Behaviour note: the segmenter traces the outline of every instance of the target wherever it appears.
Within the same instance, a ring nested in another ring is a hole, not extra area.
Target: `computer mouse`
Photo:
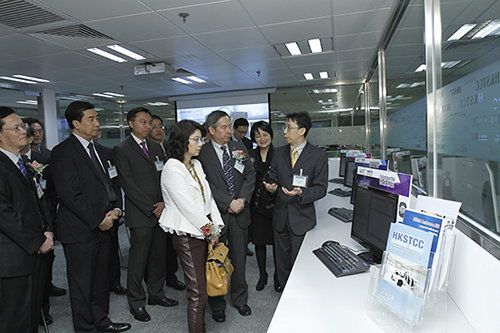
[[[322,244],[322,247],[326,246],[339,244],[338,242],[330,240],[326,241]]]

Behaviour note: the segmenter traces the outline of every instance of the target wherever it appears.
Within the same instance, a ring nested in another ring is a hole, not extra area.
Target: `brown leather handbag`
[[[234,269],[228,256],[229,250],[225,244],[220,242],[213,246],[209,241],[208,246],[208,253],[206,265],[206,283],[208,296],[221,296],[226,295],[229,289],[229,285],[230,277]]]

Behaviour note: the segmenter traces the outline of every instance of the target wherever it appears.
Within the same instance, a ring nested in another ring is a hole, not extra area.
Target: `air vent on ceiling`
[[[37,33],[44,34],[61,36],[72,37],[92,38],[105,39],[109,39],[111,40],[114,39],[106,35],[87,26],[80,24],[76,24],[78,25],[74,25],[49,29],[40,31],[37,31]]]
[[[0,23],[13,28],[19,29],[36,26],[43,24],[65,21],[66,20],[62,17],[44,9],[25,1],[19,0],[0,0]]]
[[[472,45],[474,45],[486,42],[490,42],[492,40],[488,39],[466,39],[468,40],[448,41],[444,42],[444,48],[447,50],[452,49],[465,47],[469,47]]]

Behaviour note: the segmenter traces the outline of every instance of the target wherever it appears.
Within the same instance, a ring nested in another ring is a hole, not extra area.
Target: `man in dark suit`
[[[177,279],[176,273],[178,269],[178,261],[177,256],[172,244],[172,233],[165,233],[166,243],[166,271],[165,284],[177,290],[183,290],[186,288],[185,284]],[[152,115],[152,130],[149,138],[157,142],[161,146],[164,153],[166,152],[164,144],[165,129],[163,121],[160,117],[156,115]]]
[[[29,127],[33,130],[33,138],[30,144],[30,151],[33,156],[33,160],[44,165],[48,164],[50,158],[51,152],[49,149],[47,149],[44,143],[44,129],[42,124],[40,120],[33,118],[28,117],[23,119],[24,122],[28,123]],[[54,253],[53,251],[49,253],[48,259],[51,258],[49,274],[49,287],[48,291],[49,295],[54,297],[66,295],[66,289],[55,286],[52,281],[52,272],[54,259],[55,259]],[[57,199],[55,197],[51,197],[54,209],[57,203]],[[53,188],[53,184],[52,184],[48,180],[46,185]],[[49,319],[51,315],[48,315],[48,308],[44,308],[44,312],[46,309],[46,314]]]
[[[127,115],[128,124],[131,130],[131,135],[113,149],[113,158],[116,164],[120,183],[125,193],[126,224],[130,229],[130,245],[127,280],[127,294],[130,311],[136,320],[148,322],[151,318],[145,308],[146,294],[142,284],[146,270],[147,272],[148,304],[168,307],[177,305],[178,301],[166,297],[162,289],[165,278],[165,256],[166,248],[164,231],[159,227],[158,220],[164,208],[160,184],[160,178],[164,162],[166,158],[159,144],[149,139],[152,121],[150,111],[142,106],[129,111]]]
[[[110,239],[109,230],[122,213],[116,203],[117,198],[112,189],[106,161],[103,152],[93,143],[99,132],[98,116],[93,105],[87,102],[76,101],[69,104],[65,112],[65,117],[72,131],[71,135],[53,149],[50,162],[55,187],[59,200],[57,215],[58,222],[56,227],[66,256],[67,272],[74,329],[77,332],[90,331],[113,332],[122,332],[130,329],[130,323],[113,323],[109,318],[109,297],[108,274]]]
[[[0,107],[0,332],[38,332],[39,312],[37,305],[34,275],[37,264],[37,253],[46,253],[53,250],[53,237],[51,233],[43,231],[43,219],[38,202],[38,198],[34,183],[20,155],[21,148],[27,144],[26,133],[26,126],[12,108]]]
[[[265,184],[268,191],[276,194],[273,216],[274,239],[276,266],[279,285],[276,290],[280,292],[286,283],[298,253],[306,232],[312,229],[316,224],[316,215],[314,202],[326,196],[328,177],[328,166],[326,152],[307,142],[306,137],[311,125],[311,119],[306,112],[287,114],[284,130],[284,138],[288,144],[275,150],[268,178],[269,182]]]
[[[246,250],[250,220],[249,204],[253,193],[256,174],[244,145],[240,142],[231,141],[231,121],[229,115],[223,111],[217,110],[208,115],[206,121],[211,137],[211,142],[203,146],[198,159],[201,161],[214,198],[221,213],[225,226],[221,235],[221,241],[228,242],[230,254],[234,269],[231,279],[231,288],[230,293],[232,305],[236,307],[239,313],[244,316],[251,315],[251,309],[248,305],[248,288],[245,277],[246,255]],[[223,297],[210,297],[209,302],[215,322],[225,322],[225,309],[226,303]]]
[[[234,121],[233,128],[233,137],[235,141],[241,141],[245,146],[248,152],[252,150],[253,149],[253,145],[252,141],[248,138],[246,136],[248,132],[249,124],[248,120],[244,118],[239,118]]]
[[[126,295],[127,291],[121,284],[121,272],[119,250],[119,242],[118,231],[119,227],[123,222],[123,216],[120,219],[115,221],[112,228],[109,231],[111,237],[109,265],[109,290],[117,295]],[[95,142],[96,149],[102,151],[105,162],[107,168],[111,168],[112,171],[110,175],[112,188],[117,198],[116,205],[121,209],[123,209],[123,204],[121,188],[118,180],[117,173],[112,170],[116,170],[115,164],[112,159],[112,149],[97,142]]]

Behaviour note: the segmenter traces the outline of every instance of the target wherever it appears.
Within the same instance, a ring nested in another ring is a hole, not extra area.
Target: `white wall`
[[[449,278],[448,292],[457,305],[476,331],[482,333],[496,333],[500,332],[500,261],[495,258],[473,241],[462,233],[458,231],[452,263]]]

